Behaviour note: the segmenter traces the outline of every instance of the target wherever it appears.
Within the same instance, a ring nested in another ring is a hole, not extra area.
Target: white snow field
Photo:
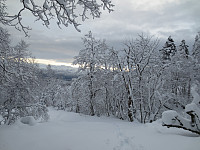
[[[175,128],[167,128],[161,126],[161,121],[158,121],[151,124],[146,124],[132,123],[125,121],[117,119],[105,117],[92,117],[64,111],[58,111],[51,108],[49,109],[50,119],[48,122],[42,123],[37,123],[33,125],[24,124],[19,121],[13,125],[9,126],[1,125],[0,128],[0,150],[200,150],[200,137],[190,132]]]

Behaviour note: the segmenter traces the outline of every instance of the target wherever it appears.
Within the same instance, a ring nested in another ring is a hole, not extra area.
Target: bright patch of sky
[[[52,64],[50,65],[61,66],[68,66],[78,68],[78,65],[72,65],[72,63],[70,63],[58,62],[54,60],[42,59],[36,59],[36,63],[47,65]]]

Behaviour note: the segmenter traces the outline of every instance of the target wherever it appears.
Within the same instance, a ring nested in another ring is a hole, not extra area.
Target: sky
[[[61,30],[56,24],[56,20],[52,21],[48,29],[38,21],[35,22],[35,18],[28,12],[23,15],[23,24],[31,27],[32,29],[29,33],[30,37],[28,38],[21,32],[20,32],[15,29],[10,27],[6,27],[12,36],[13,45],[22,39],[30,44],[29,49],[31,51],[32,55],[36,57],[39,63],[57,65],[64,65],[71,66],[74,56],[78,55],[80,49],[84,48],[83,43],[81,38],[91,30],[97,39],[106,39],[108,45],[117,49],[121,49],[123,46],[123,42],[130,39],[135,39],[137,35],[143,33],[156,36],[161,39],[160,46],[164,45],[165,41],[171,35],[175,42],[179,44],[181,40],[185,39],[191,49],[196,35],[200,30],[200,0],[129,0],[111,0],[115,6],[114,11],[110,13],[103,11],[101,18],[94,19],[90,18],[84,22],[81,22],[81,26],[79,26],[81,32],[77,32],[74,27],[70,26],[67,28],[63,26]],[[7,0],[8,13],[12,14],[16,14],[21,7],[20,0]]]

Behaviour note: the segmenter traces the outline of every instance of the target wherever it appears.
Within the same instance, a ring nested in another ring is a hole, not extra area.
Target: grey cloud
[[[37,58],[49,59],[53,59],[64,62],[67,61],[72,62],[74,56],[78,54],[79,50],[83,47],[81,39],[90,29],[98,39],[106,39],[109,45],[119,49],[122,47],[122,42],[128,39],[134,39],[138,33],[143,33],[141,32],[152,34],[161,38],[161,42],[166,40],[170,34],[174,39],[178,43],[184,38],[188,44],[192,47],[194,37],[199,30],[200,32],[200,16],[199,18],[200,10],[199,8],[200,4],[200,0],[182,0],[171,2],[166,3],[162,7],[148,10],[149,9],[139,9],[139,7],[134,7],[134,1],[126,0],[115,0],[115,11],[110,14],[103,12],[102,17],[98,19],[94,19],[86,20],[79,28],[83,31],[79,34],[73,27],[65,28],[61,30],[53,23],[50,27],[50,29],[47,29],[37,22],[35,23],[30,23],[33,29],[30,33],[32,37],[26,40],[30,43],[30,48],[33,54]],[[16,39],[23,38],[23,34],[16,31],[10,30],[15,35]],[[27,22],[25,19],[25,24],[32,18],[29,18]],[[152,4],[155,1],[151,1]]]
[[[65,57],[70,58],[75,55],[77,55],[80,49],[81,45],[80,40],[68,40],[58,41],[61,39],[49,39],[51,38],[44,40],[32,41],[31,43],[30,49],[32,50],[33,54],[35,54],[37,58],[43,58],[48,59],[48,57],[52,59],[58,58],[63,58]],[[44,53],[43,54],[43,55],[40,54]]]

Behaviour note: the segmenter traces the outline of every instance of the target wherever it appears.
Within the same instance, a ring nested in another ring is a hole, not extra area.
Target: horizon
[[[71,67],[77,69],[78,67],[78,65],[74,65],[71,63],[58,62],[54,60],[48,59],[39,59],[35,58],[35,60],[37,64],[46,65],[46,66],[50,64],[50,65],[55,66],[60,66]]]

